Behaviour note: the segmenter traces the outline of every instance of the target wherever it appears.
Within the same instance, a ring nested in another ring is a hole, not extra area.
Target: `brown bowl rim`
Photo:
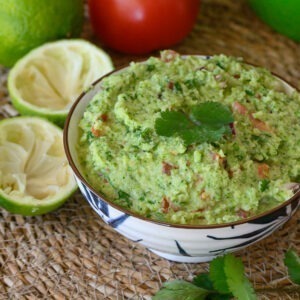
[[[101,81],[105,78],[130,66],[129,64],[125,64],[109,72],[102,76],[91,84],[89,88],[88,88],[80,94],[74,102],[70,109],[66,119],[63,131],[63,142],[66,155],[68,162],[77,178],[90,190],[98,197],[104,202],[127,215],[132,216],[143,221],[167,227],[186,229],[209,229],[229,227],[233,227],[239,225],[246,224],[274,213],[278,211],[287,206],[300,197],[300,190],[296,191],[294,195],[279,205],[267,211],[251,217],[232,222],[216,224],[199,225],[189,224],[183,224],[169,223],[155,220],[145,217],[134,212],[124,208],[116,204],[112,201],[108,199],[89,184],[77,168],[72,158],[71,154],[69,150],[68,140],[69,132],[68,128],[74,111],[81,99]],[[294,89],[295,91],[299,92],[297,88],[292,84],[291,84],[280,76],[273,72],[270,73],[284,82]],[[195,56],[210,57],[213,55],[195,54],[184,54],[180,56]],[[252,66],[257,67],[261,67],[243,60],[242,63]],[[133,62],[144,62],[148,59],[140,59]]]

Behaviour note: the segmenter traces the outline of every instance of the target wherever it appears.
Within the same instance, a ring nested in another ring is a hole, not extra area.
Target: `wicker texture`
[[[177,278],[191,280],[193,276],[208,269],[208,263],[194,264],[173,263],[158,257],[139,245],[128,241],[102,222],[79,193],[79,192],[60,209],[55,212],[39,217],[24,217],[11,214],[0,208],[0,299],[150,299],[164,281]],[[276,33],[258,19],[244,1],[220,0],[203,0],[197,24],[188,37],[173,49],[182,53],[216,54],[220,53],[244,57],[246,61],[268,68],[294,85],[299,87],[300,77],[300,45]],[[266,239],[237,253],[244,261],[247,273],[257,290],[260,299],[300,299],[300,288],[291,283],[287,276],[287,271],[283,264],[283,254],[288,248],[293,247],[300,253],[300,210],[294,217],[282,228]],[[7,70],[0,67],[0,117],[16,116],[16,112],[10,105],[6,87]],[[116,67],[126,64],[137,57],[124,55],[104,49],[110,53]],[[100,45],[92,34],[88,21],[82,36]]]

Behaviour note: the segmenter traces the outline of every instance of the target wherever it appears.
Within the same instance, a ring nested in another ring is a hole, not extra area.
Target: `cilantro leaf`
[[[119,198],[124,199],[129,201],[130,199],[130,195],[127,193],[121,190],[119,190],[118,193]]]
[[[224,258],[224,268],[226,279],[229,289],[236,298],[242,300],[256,300],[257,298],[255,294],[254,290],[250,282],[244,273],[244,266],[242,260],[237,258],[231,254],[227,254]]]
[[[293,250],[291,249],[287,251],[285,255],[284,262],[288,269],[288,273],[290,277],[293,282],[299,285],[300,283],[300,259],[296,252]]]
[[[127,193],[121,190],[118,190],[119,201],[120,199],[122,204],[123,202],[123,205],[127,205],[126,206],[130,207],[132,206],[132,202],[130,198],[130,195]]]
[[[225,267],[225,256],[221,256],[223,257],[218,257],[213,259],[210,264],[209,275],[210,278],[213,283],[214,288],[221,293],[230,293],[230,290],[226,280]]]
[[[260,191],[263,192],[269,188],[270,180],[266,179],[264,179],[259,182]]]
[[[209,290],[214,290],[214,287],[212,282],[210,278],[209,277],[209,273],[202,273],[193,278],[193,284],[199,287]]]
[[[231,132],[228,124],[234,121],[229,109],[221,104],[216,102],[205,102],[191,108],[190,117],[182,112],[174,111],[168,111],[162,112],[160,117],[155,120],[155,130],[158,135],[167,137],[178,136],[182,138],[187,146],[193,143],[215,142],[221,139],[223,135]]]
[[[210,292],[206,290],[196,286],[194,284],[181,280],[175,280],[173,281],[164,283],[162,289],[156,293],[156,295],[151,299],[154,300],[204,300]]]
[[[194,143],[215,142],[221,139],[224,134],[226,131],[225,127],[223,126],[219,128],[217,128],[209,126],[203,126],[199,127],[185,130],[183,130],[177,134],[184,140],[184,141],[186,145],[189,145],[193,143]]]
[[[216,290],[215,289],[212,281],[210,278],[210,274],[208,273],[204,273],[197,275],[193,280],[193,284],[199,287],[201,287],[212,292],[212,293],[208,295],[205,299],[208,300],[229,300],[233,297],[231,293],[225,294],[226,293],[221,293],[221,294]]]
[[[156,133],[161,136],[164,136],[169,137],[181,132],[182,131],[194,128],[195,126],[187,117],[184,113],[175,111],[164,111],[166,112],[162,112],[160,118],[156,119],[155,126]]]
[[[217,293],[215,294],[211,294],[207,296],[208,297],[204,299],[208,300],[229,300],[233,299],[233,298],[232,294],[223,294]]]
[[[191,113],[191,117],[194,121],[199,122],[201,123],[199,124],[215,125],[219,125],[220,126],[232,123],[234,121],[233,116],[229,108],[228,108],[220,103],[216,102],[205,102],[200,104],[193,107],[192,108]]]

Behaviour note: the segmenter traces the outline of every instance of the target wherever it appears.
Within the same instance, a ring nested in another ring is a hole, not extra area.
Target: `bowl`
[[[122,72],[124,68],[112,72],[99,79],[85,92],[81,94],[70,110],[66,122],[64,132],[64,146],[69,163],[73,171],[79,187],[82,193],[92,208],[103,220],[107,224],[112,227],[119,233],[134,242],[142,245],[163,258],[177,262],[194,263],[209,261],[218,256],[226,253],[240,250],[266,237],[287,222],[296,211],[299,206],[300,200],[300,191],[298,186],[293,197],[289,199],[280,205],[268,211],[253,217],[230,223],[214,225],[181,225],[165,223],[152,220],[125,209],[106,198],[100,193],[84,178],[77,154],[76,149],[79,134],[78,131],[78,125],[88,104],[91,100],[101,89],[102,82],[103,78],[117,72]],[[281,79],[277,78],[282,82],[282,86],[288,94],[295,89]]]

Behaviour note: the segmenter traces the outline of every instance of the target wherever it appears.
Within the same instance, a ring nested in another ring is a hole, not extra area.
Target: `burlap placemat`
[[[150,299],[164,281],[177,278],[191,280],[193,276],[208,269],[208,263],[194,264],[187,264],[170,262],[153,254],[139,245],[129,241],[104,224],[78,192],[61,209],[43,216],[35,217],[24,217],[8,213],[0,208],[0,299]],[[219,53],[244,57],[246,61],[266,67],[298,87],[300,82],[300,45],[276,33],[260,21],[248,7],[246,1],[218,0],[203,0],[197,25],[188,37],[173,49],[182,53],[214,54]],[[300,299],[299,287],[292,284],[287,275],[287,271],[283,264],[284,251],[293,246],[300,254],[300,228],[299,224],[300,210],[296,215],[282,228],[266,239],[237,253],[244,261],[247,274],[257,290],[260,299]],[[14,116],[16,113],[9,103],[6,88],[7,70],[0,67],[0,117]],[[137,58],[116,53],[106,49],[111,55],[116,67],[126,64],[130,61]],[[100,45],[93,35],[87,22],[82,36]]]

